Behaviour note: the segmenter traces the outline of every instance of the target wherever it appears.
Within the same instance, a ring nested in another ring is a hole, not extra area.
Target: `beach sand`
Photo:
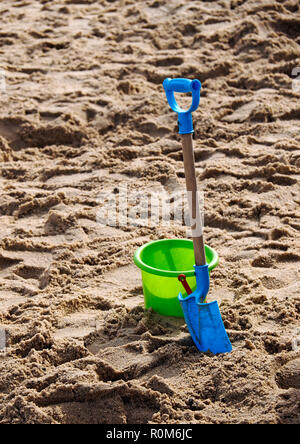
[[[298,0],[226,0],[214,1],[152,0],[141,1],[61,0],[2,0],[0,6],[0,171],[0,345],[0,423],[103,423],[107,424],[246,423],[299,423],[300,382],[299,251],[300,80],[292,75],[300,64],[300,12]],[[212,272],[209,300],[217,300],[234,350],[229,354],[215,356],[196,351],[183,319],[164,317],[144,308],[140,270],[132,263],[135,249],[154,239],[186,237],[184,226],[133,224],[114,226],[99,223],[99,199],[106,195],[118,194],[120,186],[126,186],[129,192],[169,191],[170,187],[184,187],[181,142],[176,130],[176,116],[168,106],[161,82],[167,77],[198,78],[202,83],[201,104],[194,114],[196,167],[199,186],[205,197],[205,241],[219,253],[220,265]]]

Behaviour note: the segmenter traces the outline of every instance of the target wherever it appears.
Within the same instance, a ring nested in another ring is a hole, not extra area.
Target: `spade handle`
[[[188,196],[190,217],[192,222],[191,226],[195,257],[195,261],[196,265],[205,265],[206,263],[202,221],[199,204],[197,187],[194,156],[192,134],[182,134],[182,143],[186,186]]]
[[[192,235],[193,240],[196,266],[206,265],[205,249],[204,245],[202,220],[199,205],[197,187],[194,156],[192,135],[194,131],[193,127],[192,114],[198,107],[200,100],[201,83],[198,79],[191,80],[183,78],[178,78],[172,79],[168,78],[164,80],[163,85],[168,102],[172,110],[178,114],[178,123],[179,133],[182,138],[183,155],[186,183],[189,205],[189,209],[191,221]],[[192,104],[188,110],[183,110],[177,103],[174,93],[192,93]]]

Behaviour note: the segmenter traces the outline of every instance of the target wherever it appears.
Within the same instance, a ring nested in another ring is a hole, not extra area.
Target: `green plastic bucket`
[[[152,307],[153,310],[163,315],[169,316],[184,317],[178,298],[179,291],[185,297],[187,294],[178,279],[178,274],[185,274],[189,285],[193,292],[196,288],[196,282],[193,265],[195,264],[194,250],[192,240],[184,239],[164,239],[151,242],[144,245],[137,249],[134,255],[134,263],[141,269],[145,304],[146,309]],[[219,260],[217,252],[209,246],[205,245],[206,258],[210,271],[218,265]]]

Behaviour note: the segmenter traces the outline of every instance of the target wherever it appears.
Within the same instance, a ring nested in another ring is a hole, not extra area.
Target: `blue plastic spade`
[[[203,234],[202,219],[200,213],[197,191],[197,187],[194,156],[192,138],[193,129],[192,112],[196,110],[200,101],[200,94],[201,84],[199,80],[191,80],[178,78],[174,79],[167,78],[163,83],[169,105],[178,115],[178,120],[179,132],[182,136],[183,154],[185,174],[189,205],[190,213],[192,234],[196,265],[194,266],[197,286],[196,290],[184,299],[180,293],[178,297],[180,303],[184,314],[185,319],[191,335],[199,351],[204,352],[210,351],[214,354],[230,352],[233,349],[225,329],[217,301],[205,303],[206,297],[209,290],[209,273],[206,261]],[[188,110],[184,110],[177,105],[174,92],[179,93],[192,93],[192,104]]]
[[[197,287],[195,291],[184,299],[180,292],[178,298],[184,313],[185,320],[193,340],[199,351],[204,352],[210,351],[214,354],[231,352],[232,348],[230,341],[225,329],[217,301],[206,303],[204,302],[206,298],[209,288],[209,278],[208,265],[198,266],[194,265]]]

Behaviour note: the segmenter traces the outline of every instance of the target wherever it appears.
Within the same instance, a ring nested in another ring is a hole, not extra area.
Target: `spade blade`
[[[214,354],[231,352],[232,346],[224,326],[217,300],[209,303],[197,303],[195,294],[197,291],[192,294],[184,299],[180,293],[178,297],[184,314],[185,320],[193,340],[199,351],[204,352],[210,351]]]

